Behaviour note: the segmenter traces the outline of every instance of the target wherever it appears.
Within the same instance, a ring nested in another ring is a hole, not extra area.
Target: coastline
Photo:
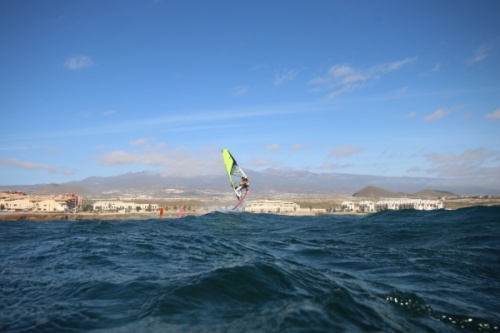
[[[0,222],[9,221],[27,221],[38,222],[64,220],[70,221],[99,220],[105,221],[106,220],[133,220],[160,219],[159,212],[126,214],[122,213],[70,213],[48,212],[8,212],[0,214]],[[164,215],[164,219],[177,217],[177,215],[171,214],[169,215]]]
[[[23,221],[39,222],[50,221],[86,221],[139,220],[162,219],[168,220],[173,219],[178,219],[177,212],[170,211],[166,211],[161,218],[158,211],[154,212],[131,213],[89,212],[70,213],[52,212],[22,212],[4,212],[0,213],[0,222]],[[453,210],[470,207],[481,206],[493,206],[500,205],[500,198],[491,198],[487,199],[481,198],[462,198],[458,199],[444,200],[444,210]],[[303,213],[281,213],[280,215],[299,216],[308,215],[306,216],[323,215],[355,215],[359,216],[364,215],[374,214],[374,212],[361,212],[357,211],[349,212],[337,211],[318,214],[312,213],[307,214]],[[332,200],[318,199],[314,200],[303,200],[300,204],[313,207],[331,205]],[[202,215],[211,212],[211,210],[201,209],[203,210],[186,212],[185,217]]]
[[[138,220],[161,219],[167,220],[178,219],[177,213],[167,214],[160,218],[159,212],[125,214],[123,213],[73,213],[43,212],[9,212],[0,214],[0,222],[25,221],[37,222],[54,221],[105,221],[128,220]],[[329,215],[367,215],[371,213],[357,212],[334,212],[336,213],[316,214],[283,213],[279,215],[300,216]],[[189,216],[196,216],[206,214],[206,213],[184,215],[183,219]]]

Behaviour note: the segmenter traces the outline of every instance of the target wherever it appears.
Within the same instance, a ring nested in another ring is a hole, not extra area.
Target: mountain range
[[[362,198],[401,198],[405,197],[408,198],[415,198],[426,199],[448,197],[456,197],[457,194],[447,191],[432,190],[428,189],[422,190],[414,193],[400,192],[395,192],[387,190],[372,186],[367,186],[360,191],[353,194],[353,197]]]
[[[377,189],[378,197],[394,197],[395,194],[413,196],[424,190],[440,193],[456,193],[462,195],[491,194],[500,194],[500,189],[493,184],[480,183],[471,179],[459,182],[455,179],[415,177],[388,177],[368,175],[359,175],[336,173],[316,173],[298,170],[284,170],[268,169],[264,171],[247,171],[250,180],[253,196],[275,196],[284,194],[311,195],[338,195],[375,196],[374,189]],[[229,183],[226,174],[211,176],[165,176],[154,172],[145,171],[106,177],[89,177],[82,180],[56,184],[47,184],[4,186],[0,186],[1,190],[16,190],[34,194],[50,194],[73,193],[84,196],[89,196],[132,192],[159,197],[164,197],[170,193],[181,193],[186,196],[200,196],[218,193],[230,193]],[[389,192],[384,195],[380,190]]]

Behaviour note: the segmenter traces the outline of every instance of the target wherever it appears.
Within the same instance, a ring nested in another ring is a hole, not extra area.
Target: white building
[[[158,211],[159,207],[158,204],[141,204],[128,201],[112,200],[108,200],[104,201],[96,201],[93,205],[93,211],[121,211],[125,212],[125,211],[129,212],[144,211]]]
[[[46,212],[65,212],[68,207],[65,200],[55,199],[43,199],[36,203],[36,205],[37,209],[35,210]]]
[[[308,208],[302,208],[297,204],[292,202],[272,200],[257,200],[255,201],[251,201],[247,203],[244,209],[245,212],[260,213],[290,214],[307,214],[326,213],[326,209]]]
[[[80,203],[81,198],[73,194],[69,194],[50,196],[31,196],[21,192],[7,191],[0,193],[0,207],[5,210],[14,211],[62,212],[66,211],[68,208],[68,202],[72,203],[73,208]]]
[[[377,211],[389,209],[390,210],[412,209],[419,210],[430,210],[443,209],[443,205],[442,201],[438,200],[420,199],[410,199],[406,198],[404,199],[391,199],[381,200],[376,203],[376,209]]]
[[[375,203],[371,201],[361,201],[359,204],[359,210],[362,212],[375,212]]]
[[[27,197],[19,197],[15,198],[11,197],[12,198],[0,198],[0,204],[4,210],[14,211],[27,210],[34,210],[36,206],[35,202],[31,199]]]
[[[341,207],[343,211],[353,212],[355,210],[355,206],[354,202],[350,201],[343,201]]]
[[[257,213],[290,213],[297,212],[301,208],[298,204],[291,202],[280,201],[264,200],[257,200],[255,201],[251,201],[246,204],[244,211],[248,212]]]

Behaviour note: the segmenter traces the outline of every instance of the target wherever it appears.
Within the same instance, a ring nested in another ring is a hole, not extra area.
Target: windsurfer
[[[249,185],[248,178],[246,177],[242,177],[240,182],[239,184],[235,189],[238,199],[241,197],[241,191],[244,189],[248,190]]]

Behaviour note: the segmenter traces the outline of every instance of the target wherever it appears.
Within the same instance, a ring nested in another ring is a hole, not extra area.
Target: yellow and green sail
[[[236,161],[227,148],[222,150],[222,156],[226,169],[226,171],[230,181],[232,189],[236,188],[235,187],[235,181],[240,182],[232,177],[247,177],[245,173],[243,171],[239,166]]]

